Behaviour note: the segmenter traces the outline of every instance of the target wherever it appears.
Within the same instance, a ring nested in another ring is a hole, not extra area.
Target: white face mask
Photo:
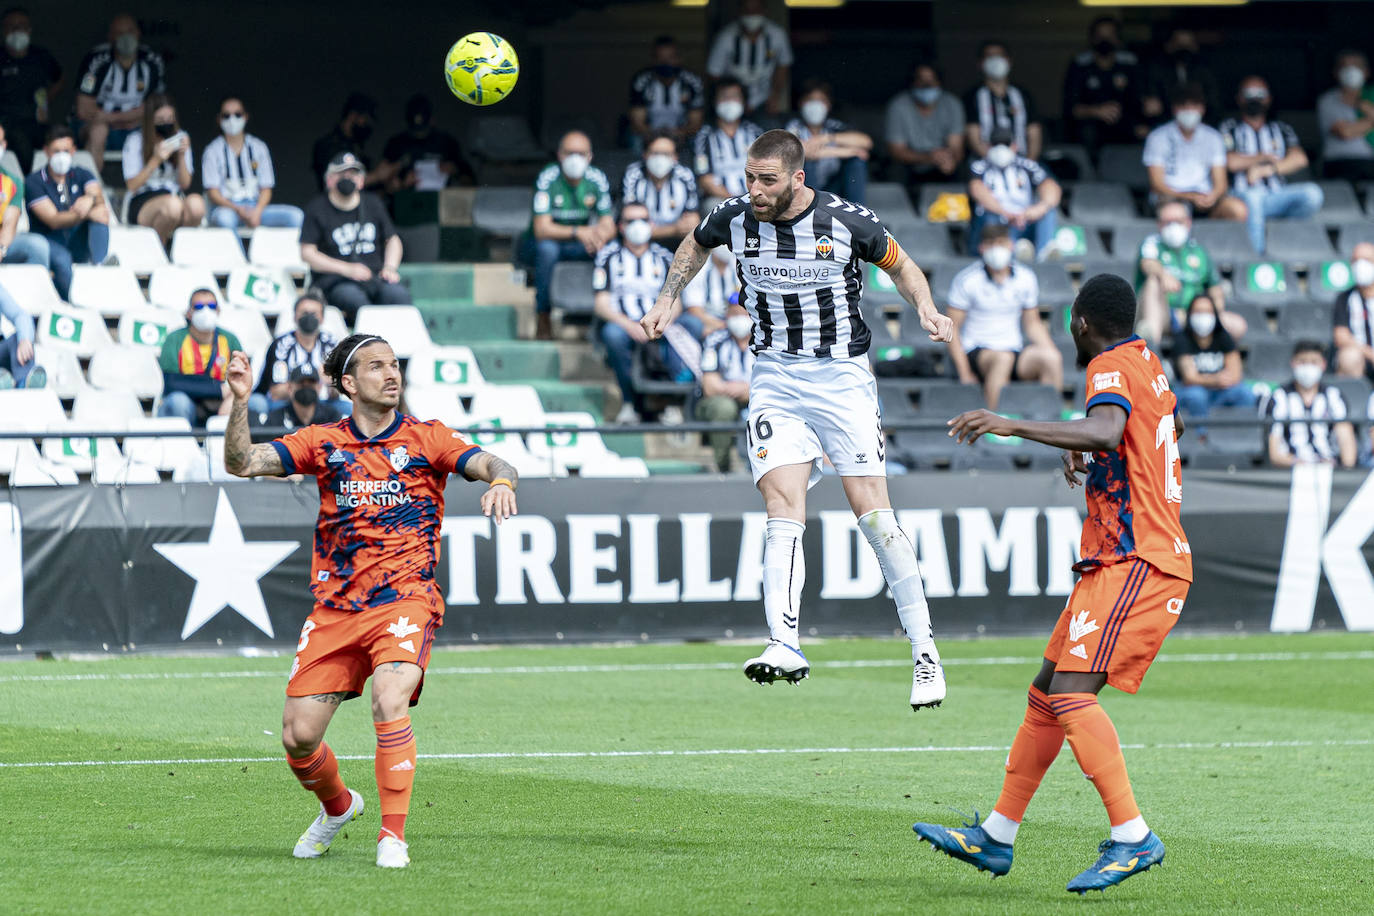
[[[990,270],[999,271],[1008,267],[1012,259],[1012,248],[1006,245],[994,244],[985,249],[982,254],[983,261]]]
[[[1007,58],[1000,56],[992,56],[987,58],[983,61],[982,68],[984,75],[990,79],[997,80],[1003,79],[1007,77],[1011,68],[1010,62]]]
[[[1202,112],[1195,109],[1183,109],[1175,113],[1175,119],[1181,128],[1188,131],[1196,129],[1202,121]]]
[[[239,136],[243,131],[246,124],[246,117],[239,115],[232,115],[221,118],[220,123],[222,129],[225,134],[229,136]]]
[[[31,37],[29,32],[25,31],[17,31],[9,33],[5,37],[5,44],[11,51],[17,54],[22,54],[28,49]]]
[[[753,327],[753,320],[747,315],[740,315],[736,314],[727,316],[726,321],[726,326],[729,333],[736,339],[745,339],[751,335]]]
[[[585,174],[590,162],[590,157],[580,153],[569,153],[561,161],[561,169],[567,177],[574,181],[580,181]]]
[[[193,310],[190,322],[195,329],[204,332],[213,331],[217,324],[217,312],[215,309],[203,308]]]
[[[1358,259],[1352,262],[1351,267],[1352,274],[1355,284],[1359,286],[1368,286],[1374,283],[1374,262],[1366,259]]]
[[[738,121],[742,116],[744,112],[744,106],[743,102],[735,100],[724,100],[717,103],[715,107],[716,114],[722,120],[726,122],[731,122]]]
[[[940,98],[942,91],[939,87],[921,87],[912,90],[914,96],[916,100],[920,105],[928,107],[934,105]]]
[[[1197,337],[1204,338],[1212,334],[1215,329],[1217,322],[1216,315],[1208,313],[1197,313],[1189,316],[1189,326]]]
[[[661,179],[665,177],[672,171],[675,161],[673,156],[666,154],[650,154],[646,160],[646,170],[655,178]]]
[[[1175,222],[1165,223],[1160,232],[1160,236],[1165,245],[1175,249],[1183,247],[1189,239],[1189,227],[1183,223]]]
[[[754,32],[759,30],[766,21],[766,16],[759,14],[749,14],[740,16],[740,22],[746,31]]]
[[[64,175],[68,173],[72,167],[74,159],[74,153],[67,151],[61,150],[52,154],[49,160],[49,169],[52,174],[59,175]]]
[[[629,221],[624,230],[624,238],[627,244],[635,246],[643,245],[649,242],[652,234],[652,228],[649,222],[641,219]]]
[[[994,166],[1000,169],[1011,165],[1015,158],[1015,152],[1007,145],[992,146],[988,151],[987,156],[988,161]]]
[[[1321,365],[1309,363],[1303,363],[1293,367],[1293,375],[1298,386],[1302,388],[1312,388],[1320,383],[1324,371]]]
[[[803,103],[800,108],[800,113],[804,122],[809,125],[819,125],[823,124],[829,112],[829,106],[825,101],[814,99]]]
[[[1345,88],[1350,89],[1359,89],[1364,85],[1365,79],[1365,75],[1363,69],[1354,65],[1348,65],[1341,68],[1338,74],[1339,83]]]

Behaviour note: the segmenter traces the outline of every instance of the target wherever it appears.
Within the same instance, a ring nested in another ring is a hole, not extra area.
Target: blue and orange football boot
[[[1120,883],[1130,876],[1147,870],[1164,859],[1165,846],[1154,832],[1150,831],[1144,839],[1135,843],[1115,842],[1109,839],[1099,845],[1100,857],[1094,865],[1073,878],[1066,887],[1067,891],[1084,894],[1089,890],[1102,890]]]
[[[995,877],[1007,874],[1012,866],[1013,856],[1013,845],[998,842],[989,837],[980,824],[979,814],[975,811],[972,824],[965,822],[962,828],[952,828],[926,823],[915,823],[913,829],[919,838],[928,842],[938,851],[970,864],[982,871],[988,871]]]

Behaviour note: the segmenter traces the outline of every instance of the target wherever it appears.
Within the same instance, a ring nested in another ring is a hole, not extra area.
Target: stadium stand
[[[96,310],[105,318],[117,318],[130,309],[147,308],[148,302],[131,268],[121,266],[74,265],[70,300],[72,305]]]
[[[205,267],[217,274],[226,275],[236,268],[247,264],[236,231],[225,228],[180,227],[174,231],[171,246],[171,260],[173,264],[188,267]]]
[[[109,250],[119,265],[130,269],[140,276],[148,276],[157,268],[170,264],[166,253],[156,232],[152,228],[141,226],[111,225]]]
[[[417,307],[403,305],[362,306],[358,311],[354,329],[355,333],[372,334],[385,337],[399,358],[408,359],[416,352],[429,348],[432,342],[422,314]]]
[[[251,264],[260,267],[281,267],[295,276],[303,276],[307,268],[300,256],[299,235],[299,228],[271,227],[258,226],[254,228],[249,242],[248,259]]]

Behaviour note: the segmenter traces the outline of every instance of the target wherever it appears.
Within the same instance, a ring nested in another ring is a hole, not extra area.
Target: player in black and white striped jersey
[[[1299,341],[1294,347],[1291,364],[1293,380],[1272,392],[1263,410],[1270,423],[1268,439],[1268,457],[1272,465],[1283,469],[1301,463],[1326,463],[1353,468],[1357,458],[1357,441],[1345,402],[1338,387],[1320,385],[1326,366],[1323,345],[1316,341]]]
[[[622,184],[622,203],[643,203],[648,208],[654,240],[680,239],[692,230],[700,218],[700,206],[695,174],[679,162],[677,144],[670,132],[656,130],[647,141],[643,161],[631,163],[626,170]]]
[[[678,315],[680,291],[702,266],[712,248],[728,244],[737,260],[741,302],[755,322],[747,440],[752,471],[768,512],[764,567],[764,605],[771,638],[763,653],[745,664],[745,675],[763,684],[782,678],[797,684],[810,670],[799,644],[798,604],[805,572],[802,556],[806,490],[818,481],[823,458],[836,468],[861,530],[875,550],[914,653],[912,708],[938,705],[946,692],[915,552],[891,510],[885,478],[885,446],[874,378],[866,358],[871,335],[860,314],[863,260],[885,269],[902,295],[917,308],[922,325],[934,341],[950,341],[953,321],[936,310],[924,274],[892,238],[873,211],[805,185],[803,144],[787,131],[775,130],[763,134],[749,149],[745,172],[748,195],[723,201],[679,247],[658,300],[642,323],[650,339],[660,336]]]

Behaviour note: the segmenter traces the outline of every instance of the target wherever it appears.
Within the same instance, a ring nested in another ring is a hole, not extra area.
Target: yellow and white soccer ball
[[[460,100],[476,106],[488,106],[503,100],[511,93],[518,79],[519,63],[515,50],[506,40],[490,32],[474,32],[462,37],[450,48],[445,61],[445,79],[450,89]]]

